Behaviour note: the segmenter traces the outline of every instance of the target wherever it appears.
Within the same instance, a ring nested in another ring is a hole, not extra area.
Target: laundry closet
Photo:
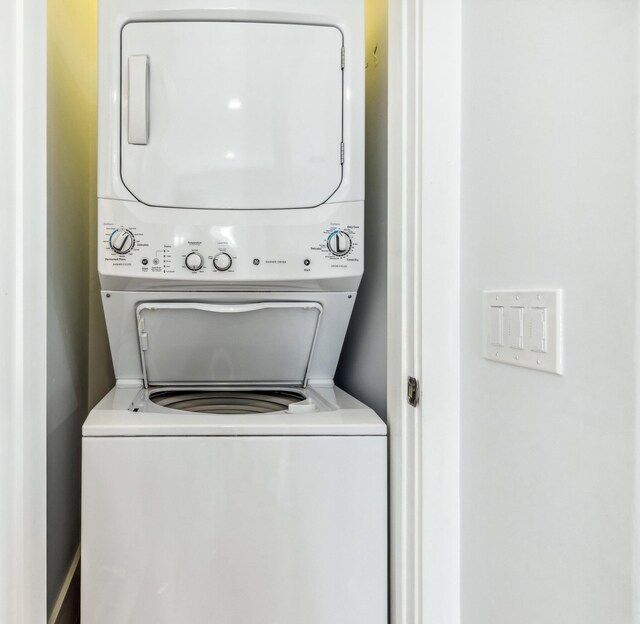
[[[370,1],[358,2],[297,5],[281,0],[268,10],[243,1],[241,9],[171,7],[169,2],[103,0],[100,12],[100,54],[95,53],[98,6],[51,1],[49,20],[49,337],[49,612],[78,553],[82,504],[83,621],[98,622],[134,617],[140,622],[179,617],[189,603],[193,622],[219,608],[218,617],[251,618],[273,605],[272,617],[302,619],[314,600],[317,621],[353,622],[359,610],[367,622],[386,621],[386,279],[386,4]],[[221,552],[226,565],[212,572],[207,548]],[[171,569],[176,584],[158,598],[158,584]],[[92,409],[84,429],[81,503],[81,426]],[[281,515],[288,507],[302,512]],[[255,601],[241,599],[247,590]]]

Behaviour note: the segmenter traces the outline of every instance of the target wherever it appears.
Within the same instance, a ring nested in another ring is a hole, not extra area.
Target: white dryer
[[[100,0],[99,100],[98,261],[104,308],[117,385],[92,411],[83,427],[82,572],[82,624],[154,623],[297,624],[382,624],[387,621],[387,529],[386,426],[373,411],[332,384],[362,273],[364,213],[364,57],[363,0]]]

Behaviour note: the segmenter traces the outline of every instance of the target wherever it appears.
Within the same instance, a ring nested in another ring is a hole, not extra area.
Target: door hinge
[[[343,164],[344,162],[345,149],[344,142],[341,142],[340,147],[340,163]]]
[[[416,378],[409,376],[407,386],[407,400],[409,404],[413,407],[417,406],[419,402],[419,383]]]
[[[345,55],[346,57],[345,49],[343,46],[341,49],[341,68],[344,69],[345,67]]]

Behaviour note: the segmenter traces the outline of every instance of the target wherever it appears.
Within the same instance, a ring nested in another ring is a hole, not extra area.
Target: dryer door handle
[[[128,94],[128,143],[136,145],[148,145],[149,136],[149,57],[145,55],[131,55],[129,59],[128,67],[129,71]]]

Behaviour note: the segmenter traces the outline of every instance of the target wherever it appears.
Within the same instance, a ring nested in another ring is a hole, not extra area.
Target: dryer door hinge
[[[345,151],[344,142],[341,142],[340,147],[340,163],[342,164],[344,163],[344,159]]]
[[[341,68],[344,69],[345,67],[345,50],[344,45],[341,49]]]
[[[417,406],[419,402],[419,383],[415,377],[409,377],[407,387],[407,400],[409,404],[413,407]]]

